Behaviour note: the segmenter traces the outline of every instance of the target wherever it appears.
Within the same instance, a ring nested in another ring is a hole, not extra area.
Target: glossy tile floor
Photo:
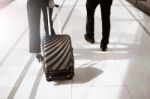
[[[56,17],[57,11],[58,10],[54,9],[54,27],[57,33],[59,33],[58,20],[59,19],[62,27],[62,33],[71,35],[74,50],[75,62],[75,76],[72,80],[52,82],[48,82],[45,80],[45,76],[42,70],[42,65],[38,63],[34,56],[28,52],[28,26],[26,6],[26,0],[16,0],[6,7],[0,10],[0,77],[0,99],[150,99],[150,17],[149,17],[124,0],[114,0],[113,2],[111,16],[111,30],[110,41],[107,52],[102,52],[99,45],[101,38],[101,14],[99,6],[97,8],[95,14],[95,35],[96,43],[92,45],[88,43],[84,40],[86,15],[86,11],[85,6],[86,0],[56,0],[56,3],[63,5],[60,9],[59,18]],[[41,35],[44,33],[43,28],[43,23],[41,19]]]

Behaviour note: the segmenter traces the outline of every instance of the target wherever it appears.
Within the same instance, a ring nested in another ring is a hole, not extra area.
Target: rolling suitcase
[[[69,35],[65,34],[58,34],[56,35],[46,35],[43,37],[42,44],[43,59],[42,64],[43,62],[43,68],[46,78],[47,81],[57,80],[72,79],[74,75],[74,61],[73,50],[71,42],[71,39]],[[59,26],[60,28],[60,25]]]

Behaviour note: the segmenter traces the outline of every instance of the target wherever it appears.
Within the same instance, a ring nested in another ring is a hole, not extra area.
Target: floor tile
[[[75,75],[73,79],[73,86],[111,86],[124,85],[124,83],[119,71],[118,67],[115,65],[110,64],[106,65],[102,64],[100,62],[94,63],[89,64],[89,66],[87,65],[83,66],[82,64],[81,67],[76,68],[75,71]]]
[[[121,0],[119,1],[125,5],[131,6],[133,5],[126,0]]]
[[[11,88],[9,87],[0,87],[0,99],[7,99],[7,97],[9,93]]]
[[[106,52],[102,52],[100,48],[100,43],[102,36],[102,26],[100,6],[97,6],[95,13],[95,43],[93,44],[88,43],[84,38],[84,34],[86,33],[86,0],[57,0],[56,4],[64,4],[61,9],[59,14],[60,16],[58,21],[57,17],[54,22],[54,28],[59,35],[59,28],[62,28],[63,34],[69,34],[71,38],[72,42],[75,61],[75,77],[71,80],[55,81],[47,82],[41,66],[36,59],[32,59],[31,65],[25,74],[22,80],[15,93],[14,99],[51,99],[102,99],[149,99],[150,97],[149,77],[150,71],[149,65],[150,55],[150,38],[149,21],[150,17],[131,5],[130,3],[125,0],[114,0],[112,5],[111,12],[111,25],[110,42],[108,46],[108,50]],[[11,92],[10,92],[15,86],[15,84],[25,67],[32,55],[27,51],[29,50],[28,45],[28,36],[29,36],[27,16],[26,1],[17,0],[12,3],[0,11],[0,26],[1,28],[0,33],[1,37],[0,42],[1,49],[0,49],[0,68],[0,99],[6,99]],[[43,20],[41,20],[41,34],[44,34]],[[58,10],[54,8],[53,19],[56,14]],[[8,52],[10,50],[10,54],[5,58]],[[9,49],[14,45],[14,49]],[[58,25],[59,19],[61,26]],[[1,62],[4,58],[5,62]],[[8,27],[9,25],[9,29],[5,29]],[[9,39],[9,42],[6,41]]]
[[[134,17],[128,12],[124,6],[112,6],[111,9],[111,20],[113,21],[126,20],[134,20]]]
[[[119,1],[121,0],[113,0],[113,4],[111,5],[116,6],[121,5],[123,4]]]
[[[149,99],[150,97],[150,93],[149,95],[150,91],[150,85],[149,81],[150,83],[149,74],[140,74],[138,75],[126,75],[124,79],[125,79],[125,84],[126,82],[127,88],[128,88],[131,95],[132,95],[132,99]]]
[[[72,87],[72,99],[80,99],[78,98],[83,99],[91,99],[95,98],[93,99],[98,99],[102,98],[103,99],[131,99],[130,95],[129,95],[127,90],[126,88],[122,86],[114,87],[100,87],[94,86],[96,87]]]
[[[139,10],[139,9],[132,6],[126,6],[130,12],[131,14],[132,12],[132,14],[136,19],[141,20],[149,20],[150,17],[143,12]]]
[[[71,85],[68,83],[71,83],[71,81],[53,82],[47,82],[45,78],[45,75],[43,75],[41,79],[40,83],[38,87],[36,97],[34,98],[39,99],[44,99],[42,98],[47,99],[51,98],[54,99],[61,99],[59,98],[66,99],[71,99]]]
[[[19,86],[17,92],[15,92],[14,99],[28,99],[31,93],[34,93],[35,90],[33,89],[36,89],[35,85],[37,85],[39,80],[37,80],[40,76],[40,74],[39,74],[41,67],[42,69],[42,64],[38,64],[40,63],[35,59],[32,64],[32,65],[29,69],[27,73]],[[42,71],[41,76],[43,72],[44,71]]]
[[[144,20],[146,21],[142,20],[139,20],[140,23],[147,29],[149,37],[150,37],[150,20]]]

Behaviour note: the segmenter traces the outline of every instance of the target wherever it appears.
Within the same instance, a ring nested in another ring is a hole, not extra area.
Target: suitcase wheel
[[[69,80],[73,79],[73,75],[68,75],[68,80]]]
[[[72,69],[70,75],[69,73],[68,77],[69,80],[73,79],[74,74],[74,70]]]
[[[49,81],[50,81],[49,77],[50,76],[46,75],[46,80]]]

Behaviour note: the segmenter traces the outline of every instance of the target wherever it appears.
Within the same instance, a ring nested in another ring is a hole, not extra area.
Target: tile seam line
[[[60,11],[64,5],[64,4],[66,0],[62,0],[64,1],[62,2],[60,7],[59,8],[55,8],[59,10],[60,13]],[[56,18],[57,18],[58,14],[58,13],[59,12],[57,12],[54,17],[53,20],[54,22]]]
[[[147,30],[143,25],[135,16],[127,7],[121,0],[119,0],[127,10],[137,22],[144,30],[149,37],[150,37],[150,31]]]
[[[128,93],[131,98],[132,99],[133,99],[133,98],[129,90],[128,86],[125,86],[125,88],[126,88]]]
[[[127,92],[129,95],[131,99],[133,99],[131,94],[130,93],[130,92],[124,78],[122,73],[121,72],[121,71],[117,62],[115,61],[115,65],[116,64],[118,69],[123,81],[124,85],[121,86],[124,86],[126,88]],[[112,54],[115,59],[116,61],[116,56],[112,53]]]
[[[35,57],[36,56],[32,55],[25,66],[23,70],[19,76],[17,80],[11,90],[8,96],[7,95],[7,99],[13,99],[15,95],[18,90],[18,88],[19,88],[21,84],[29,69]]]
[[[39,85],[43,74],[43,68],[41,67],[38,73],[32,88],[31,91],[30,96],[29,94],[29,99],[35,99],[38,88]]]
[[[144,30],[150,37],[150,33],[149,32],[140,22],[134,15],[127,7],[121,0],[119,0],[124,6],[127,10],[137,22]],[[131,94],[127,86],[128,85],[125,86],[129,95],[131,99],[133,99]],[[125,83],[126,85],[126,82]]]
[[[79,0],[76,0],[75,3],[74,3],[72,8],[68,16],[61,29],[62,33],[63,33],[66,26],[70,18],[71,17],[76,5],[78,1]]]
[[[121,71],[119,67],[119,64],[117,63],[117,59],[113,52],[111,51],[112,54],[114,59],[115,59],[115,63],[120,75],[121,75],[121,77],[123,81],[124,86],[126,86],[126,84],[124,80],[123,73],[122,75]]]

